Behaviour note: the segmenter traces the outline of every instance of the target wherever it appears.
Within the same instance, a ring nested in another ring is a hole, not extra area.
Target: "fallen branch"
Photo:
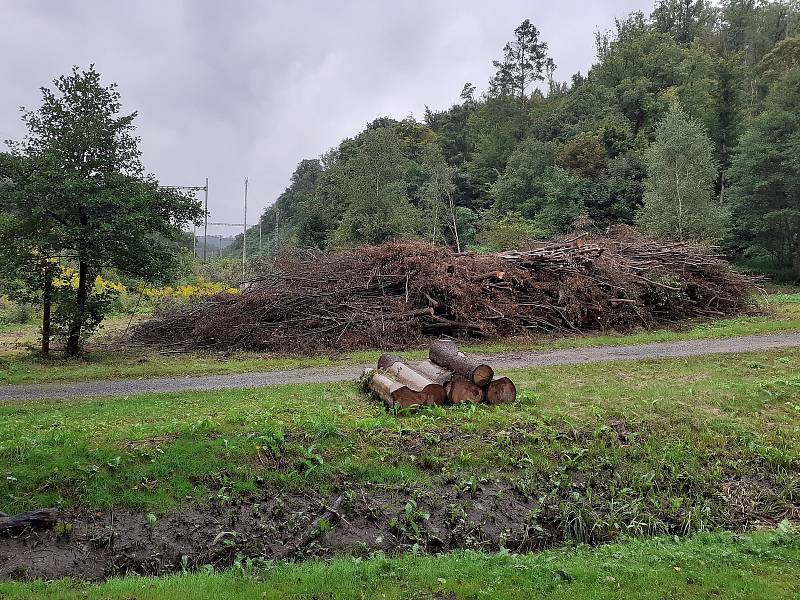
[[[54,508],[46,508],[22,513],[12,516],[4,516],[0,517],[0,532],[5,531],[21,529],[29,527],[34,528],[38,528],[51,527],[56,521],[58,514],[58,510]]]
[[[338,510],[341,505],[343,500],[343,496],[339,496],[330,507],[326,507],[326,511],[318,517],[299,535],[294,538],[291,542],[287,543],[276,553],[275,558],[279,560],[283,560],[288,558],[312,541],[319,533],[320,524],[325,521],[331,524],[340,517]]]

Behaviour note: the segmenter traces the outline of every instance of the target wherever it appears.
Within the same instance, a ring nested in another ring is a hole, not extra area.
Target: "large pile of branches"
[[[753,312],[754,279],[736,272],[712,250],[686,242],[665,242],[647,238],[626,227],[613,228],[606,236],[586,236],[532,245],[528,249],[488,255],[461,253],[420,243],[397,243],[330,253],[298,251],[281,256],[265,272],[248,283],[240,294],[222,294],[156,317],[135,328],[133,342],[184,349],[248,350],[305,353],[327,350],[412,347],[438,336],[491,339],[537,332],[629,331],[638,328],[652,329],[690,319],[718,317]]]

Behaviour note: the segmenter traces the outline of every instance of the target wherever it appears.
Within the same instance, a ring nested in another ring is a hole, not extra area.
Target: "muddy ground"
[[[71,577],[96,580],[128,572],[159,574],[195,568],[209,564],[219,568],[229,566],[239,557],[269,559],[283,556],[285,545],[303,539],[311,524],[334,504],[336,497],[326,498],[295,494],[250,499],[229,504],[216,502],[209,506],[172,513],[154,521],[145,514],[128,512],[92,514],[63,514],[53,529],[22,531],[0,538],[0,577],[18,579]],[[513,491],[494,486],[482,488],[474,493],[451,492],[445,495],[411,495],[381,486],[369,486],[344,494],[336,515],[314,529],[314,537],[302,545],[292,558],[348,553],[362,556],[379,549],[390,553],[407,549],[417,544],[431,551],[468,547],[497,549],[502,537],[512,546],[520,546],[525,536],[524,528],[531,505],[518,498]],[[547,543],[539,535],[535,545]]]
[[[544,507],[506,484],[473,482],[452,482],[437,489],[417,491],[382,485],[369,485],[322,497],[301,493],[275,495],[266,492],[241,501],[216,501],[207,506],[177,511],[158,518],[139,512],[62,513],[54,527],[0,534],[0,578],[25,579],[70,577],[95,581],[125,573],[165,574],[212,565],[216,568],[285,557],[287,548],[298,548],[288,558],[297,559],[345,554],[365,556],[376,550],[391,554],[415,548],[430,553],[466,548],[493,550],[503,547],[513,551],[536,550],[563,544],[570,531],[557,507]],[[771,482],[729,481],[720,491],[730,505],[730,518],[724,524],[726,529],[740,530],[775,522],[789,513],[800,517],[800,505],[775,506],[773,498],[764,498],[765,489]],[[341,503],[333,513],[328,512],[341,494]],[[326,511],[330,518],[311,527]],[[591,541],[604,541],[602,533]]]

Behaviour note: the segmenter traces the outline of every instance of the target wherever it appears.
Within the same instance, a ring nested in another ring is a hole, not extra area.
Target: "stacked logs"
[[[490,404],[499,404],[512,401],[516,398],[516,387],[509,378],[496,376],[491,366],[474,357],[470,357],[459,351],[457,344],[450,340],[437,340],[430,345],[429,359],[410,364],[394,354],[383,354],[378,361],[377,369],[368,369],[364,379],[366,388],[381,400],[388,409],[397,410],[409,409],[423,406],[446,405],[486,402]]]

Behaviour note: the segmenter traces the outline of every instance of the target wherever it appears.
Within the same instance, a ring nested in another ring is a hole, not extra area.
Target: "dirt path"
[[[0,385],[0,401],[47,399],[62,399],[99,396],[124,396],[147,393],[257,388],[288,384],[335,382],[353,380],[359,377],[366,365],[347,365],[334,367],[304,368],[285,371],[255,372],[237,374],[125,380],[104,380],[58,384]],[[800,347],[800,331],[775,334],[716,339],[630,345],[613,347],[594,347],[534,352],[527,351],[490,355],[486,357],[499,371],[506,369],[612,361],[683,357],[712,354],[728,354],[777,348]]]

